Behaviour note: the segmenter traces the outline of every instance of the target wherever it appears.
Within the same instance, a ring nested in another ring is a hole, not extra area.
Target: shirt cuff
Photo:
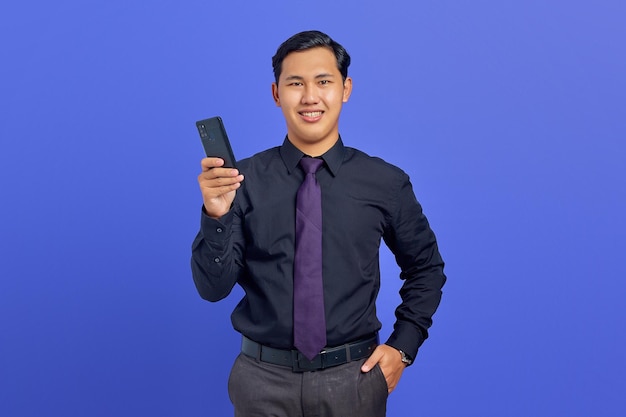
[[[217,243],[223,243],[230,235],[233,219],[233,214],[231,210],[223,216],[218,219],[214,219],[206,214],[203,206],[201,217],[201,231],[203,236],[206,241]]]
[[[394,330],[385,344],[402,351],[412,359],[415,360],[419,348],[424,340],[422,333],[417,329],[405,323],[404,325],[396,322],[396,329]]]

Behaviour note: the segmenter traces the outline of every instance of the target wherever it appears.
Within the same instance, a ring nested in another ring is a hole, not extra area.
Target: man
[[[410,365],[426,337],[446,279],[434,235],[414,195],[408,176],[401,169],[342,144],[338,124],[342,106],[350,97],[353,82],[346,73],[351,59],[343,47],[321,32],[309,31],[294,35],[280,46],[273,60],[275,80],[271,88],[276,105],[282,109],[288,132],[282,145],[238,162],[239,169],[224,168],[220,158],[204,158],[198,179],[204,202],[201,227],[192,247],[192,273],[199,295],[212,302],[226,297],[237,283],[246,293],[232,314],[233,327],[243,335],[242,352],[234,364],[229,381],[229,393],[237,416],[342,416],[377,417],[385,415],[387,396],[396,386],[406,366]],[[395,329],[385,344],[377,344],[381,325],[376,316],[375,300],[380,286],[379,249],[381,237],[395,255],[404,282],[400,291],[402,302],[396,310]],[[298,248],[305,240],[300,212],[321,203],[321,219],[309,234],[317,237],[322,255],[317,254],[315,243],[303,253]],[[299,188],[315,182],[322,201],[301,208]],[[299,282],[319,274],[319,282],[301,292]],[[322,326],[321,342],[314,331],[303,327],[307,320],[311,326]],[[303,169],[313,157],[318,170],[305,173]],[[309,300],[318,292],[322,307]],[[308,273],[296,272],[308,261]],[[303,339],[317,339],[311,349]]]

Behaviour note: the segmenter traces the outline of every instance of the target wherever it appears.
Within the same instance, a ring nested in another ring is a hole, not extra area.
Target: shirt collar
[[[340,168],[343,161],[345,149],[341,137],[339,137],[336,143],[326,152],[320,156],[325,162],[330,172],[335,177]],[[285,137],[284,141],[280,149],[281,156],[289,172],[290,173],[297,168],[300,160],[305,154],[297,148]]]

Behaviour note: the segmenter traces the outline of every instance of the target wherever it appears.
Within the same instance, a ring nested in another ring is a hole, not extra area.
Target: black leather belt
[[[314,371],[340,365],[364,358],[369,357],[379,343],[378,334],[369,338],[332,348],[326,348],[319,354],[310,361],[297,350],[290,350],[278,349],[262,345],[243,336],[242,341],[242,353],[257,360],[268,363],[292,368],[292,372],[299,372]]]

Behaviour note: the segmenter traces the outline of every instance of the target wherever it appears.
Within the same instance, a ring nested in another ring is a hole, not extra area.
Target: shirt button
[[[214,260],[215,263],[220,263],[221,261],[222,260],[218,257],[215,257]]]
[[[222,233],[223,231],[224,230],[220,227],[219,226],[216,230],[217,233]]]

